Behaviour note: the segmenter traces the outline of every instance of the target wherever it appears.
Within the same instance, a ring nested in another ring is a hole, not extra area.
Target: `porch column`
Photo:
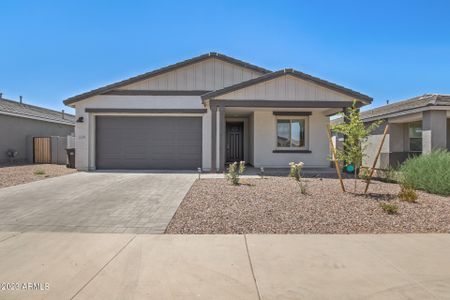
[[[216,172],[216,156],[217,140],[216,136],[217,130],[217,106],[213,105],[210,106],[211,112],[211,172]]]
[[[447,120],[446,111],[430,111],[432,110],[423,112],[422,125],[422,153],[429,153],[435,149],[447,149]]]
[[[225,108],[224,106],[220,106],[219,113],[219,158],[219,172],[223,172],[224,171],[225,159],[225,133],[226,129],[225,114]]]

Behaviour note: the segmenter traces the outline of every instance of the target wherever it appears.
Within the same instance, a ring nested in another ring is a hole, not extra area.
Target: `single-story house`
[[[11,158],[8,153],[17,153],[13,161],[33,163],[33,145],[32,138],[35,137],[67,136],[74,133],[75,121],[75,116],[60,111],[56,111],[36,106],[23,103],[22,99],[19,101],[14,101],[3,98],[0,93],[0,163],[8,162]]]
[[[274,72],[218,53],[209,53],[112,84],[66,99],[63,103],[76,109],[77,124],[75,129],[76,159],[76,168],[80,170],[113,169],[185,169],[211,171],[223,171],[227,162],[244,160],[255,167],[287,167],[290,161],[303,161],[307,167],[329,167],[329,146],[326,129],[330,116],[352,105],[355,100],[359,107],[371,103],[372,98],[344,87],[292,69],[285,69]]]
[[[390,166],[394,167],[403,162],[411,155],[417,155],[423,153],[428,153],[435,149],[450,149],[450,95],[430,94],[420,96],[386,105],[373,109],[367,111],[361,112],[361,117],[364,122],[369,123],[379,119],[384,121],[368,139],[369,146],[363,164],[367,166],[371,166],[373,162],[386,125],[389,124],[389,130],[384,143],[377,166],[378,168],[385,169]]]

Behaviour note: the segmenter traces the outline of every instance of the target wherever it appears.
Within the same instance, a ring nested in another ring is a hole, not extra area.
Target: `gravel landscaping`
[[[60,176],[76,172],[76,170],[67,168],[65,165],[43,164],[31,164],[27,165],[8,165],[0,166],[0,188],[22,184],[48,178]]]
[[[326,179],[312,178],[304,179],[307,185],[307,194],[303,196],[296,181],[286,177],[268,177],[263,179],[255,178],[243,178],[241,186],[233,186],[224,179],[204,179],[196,181],[181,204],[167,228],[165,233],[183,234],[275,233],[391,233],[436,232],[450,233],[450,197],[444,197],[417,191],[419,197],[416,204],[400,201],[397,196],[399,185],[373,181],[369,190],[369,195],[342,193],[337,179]],[[380,203],[390,203],[398,205],[398,213],[389,215],[381,208]],[[353,191],[353,180],[346,179],[345,183],[347,190]],[[359,191],[363,191],[364,184],[361,180],[358,184]]]

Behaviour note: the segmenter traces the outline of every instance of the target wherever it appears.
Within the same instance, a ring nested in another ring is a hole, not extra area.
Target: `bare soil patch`
[[[60,176],[77,172],[77,170],[68,168],[64,165],[44,164],[30,164],[26,165],[8,165],[0,166],[0,188],[22,184],[35,181],[42,180],[48,178]]]
[[[297,182],[291,178],[283,177],[270,177],[262,179],[240,179],[243,184],[235,187],[224,179],[207,179],[197,180],[181,204],[167,228],[166,233],[201,234],[291,233],[337,233],[341,234],[360,233],[379,233],[450,232],[450,197],[444,197],[417,191],[419,197],[416,204],[398,200],[397,194],[401,189],[395,184],[372,181],[368,195],[342,193],[337,179],[326,179],[312,178],[304,179],[307,185],[307,196],[301,193]],[[380,207],[380,202],[398,204],[398,214],[388,214]],[[346,179],[345,183],[347,191],[353,191],[353,180]],[[365,182],[358,181],[358,191],[363,192]]]

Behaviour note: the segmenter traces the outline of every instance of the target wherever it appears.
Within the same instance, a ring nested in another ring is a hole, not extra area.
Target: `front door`
[[[243,151],[243,122],[226,122],[226,163],[233,162],[238,162],[244,160]]]

